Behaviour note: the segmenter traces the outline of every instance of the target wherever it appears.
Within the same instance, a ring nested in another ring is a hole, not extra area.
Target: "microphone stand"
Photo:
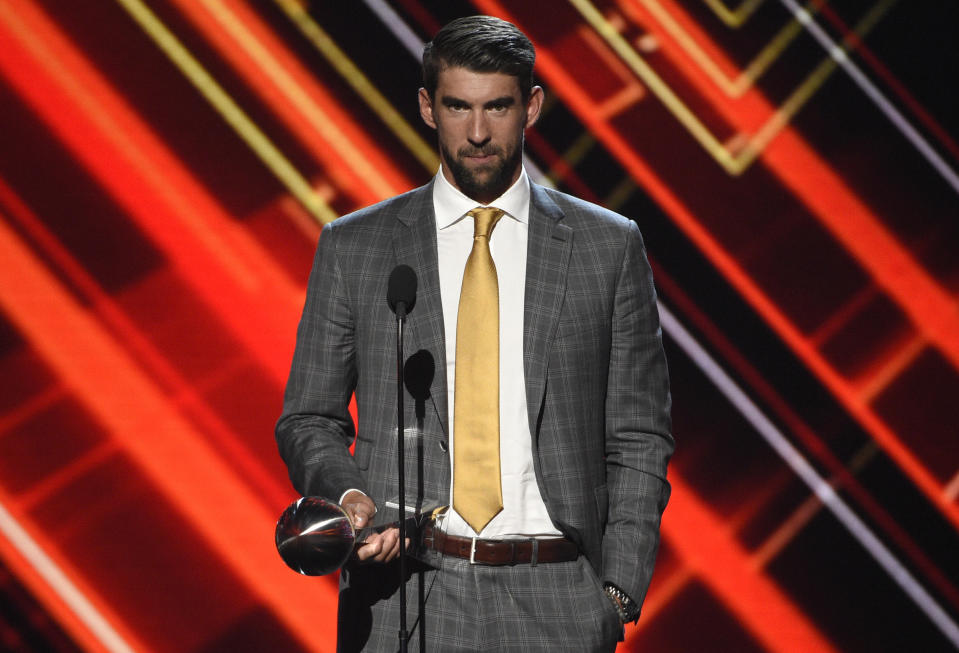
[[[405,549],[406,531],[405,472],[404,399],[403,335],[406,315],[406,307],[405,302],[398,302],[396,311],[397,333],[396,349],[397,353],[397,452],[398,474],[399,544],[400,548],[399,559],[400,622],[398,635],[400,653],[407,653],[408,637],[407,627],[406,588],[406,553]]]

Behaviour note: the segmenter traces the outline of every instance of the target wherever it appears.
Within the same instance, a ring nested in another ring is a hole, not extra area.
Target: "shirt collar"
[[[433,198],[437,229],[442,230],[461,220],[467,212],[480,205],[457,189],[444,177],[442,165],[436,175],[433,187]],[[488,205],[501,209],[509,216],[521,223],[528,224],[530,197],[529,181],[525,168],[521,168],[521,174],[514,184],[500,196]]]

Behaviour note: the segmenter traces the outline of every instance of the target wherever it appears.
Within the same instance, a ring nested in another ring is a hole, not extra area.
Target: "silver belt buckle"
[[[476,544],[478,537],[472,537],[470,555],[469,561],[471,565],[477,564],[475,560]]]

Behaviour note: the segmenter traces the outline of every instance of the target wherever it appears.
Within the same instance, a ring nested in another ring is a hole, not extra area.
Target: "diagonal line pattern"
[[[704,0],[705,4],[728,26],[734,28],[739,28],[749,19],[762,4],[765,0],[744,0],[735,10],[731,10],[720,0]]]
[[[335,219],[336,214],[268,138],[148,7],[140,0],[115,0],[176,66],[261,160],[264,164],[302,205],[319,221],[325,223]]]
[[[813,17],[793,0],[779,0],[805,27],[827,52],[832,59],[839,65],[892,123],[914,146],[933,168],[955,192],[959,194],[959,176],[905,117],[883,94],[877,87],[848,56],[846,47],[840,48],[818,24]]]
[[[768,44],[752,59],[734,79],[730,79],[689,33],[686,32],[677,19],[657,0],[633,0],[640,3],[663,27],[728,97],[738,98],[747,92],[789,46],[802,31],[802,26],[798,20],[792,19],[784,25]],[[827,0],[811,0],[806,4],[807,10],[815,11]],[[673,12],[683,12],[680,7],[673,5]]]
[[[746,143],[737,154],[732,154],[666,83],[603,15],[590,0],[568,0],[607,42],[611,47],[650,89],[693,137],[730,175],[740,176],[761,154],[828,78],[836,67],[836,63],[827,57],[770,117],[757,132],[747,138]],[[858,38],[869,31],[897,0],[879,0],[855,28],[854,33]],[[844,56],[854,41],[852,34],[844,39],[842,47],[835,46]],[[732,116],[733,122],[737,122],[736,117]]]

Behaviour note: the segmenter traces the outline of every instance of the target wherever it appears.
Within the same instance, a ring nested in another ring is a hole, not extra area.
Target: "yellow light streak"
[[[0,17],[17,37],[19,46],[33,57],[56,84],[69,96],[97,131],[119,154],[127,165],[141,176],[171,208],[173,213],[197,240],[211,259],[216,261],[243,290],[252,291],[262,285],[262,279],[250,269],[249,262],[223,242],[216,229],[198,217],[197,208],[164,178],[163,166],[148,156],[120,130],[116,128],[109,111],[101,104],[102,90],[90,87],[65,69],[47,40],[36,36],[17,14],[0,4],[3,13]]]
[[[657,0],[638,0],[660,23],[663,27],[727,96],[738,98],[748,91],[803,30],[802,24],[793,17],[734,79],[730,79],[713,60]],[[804,9],[811,15],[815,15],[826,0],[810,0]]]
[[[697,117],[607,20],[589,0],[569,0],[587,21],[607,42],[610,46],[705,149],[731,174],[735,174],[736,165],[732,156]]]
[[[589,131],[584,131],[562,155],[560,159],[551,167],[546,176],[554,179],[559,177],[559,172],[557,168],[560,166],[561,162],[567,164],[571,170],[583,159],[596,144],[596,140]]]
[[[296,0],[274,0],[275,4],[283,11],[304,36],[327,60],[341,76],[380,118],[430,174],[439,168],[439,159],[433,148],[423,140],[411,125],[394,109],[392,105],[375,87],[363,73],[336,44],[330,36],[316,23],[302,4]]]
[[[336,124],[296,81],[237,17],[234,13],[219,0],[203,0],[202,5],[219,24],[250,57],[278,89],[282,95],[306,120],[311,127],[341,155],[351,168],[355,170],[376,194],[383,198],[390,197],[405,189],[394,188],[360,150],[337,128]]]
[[[331,207],[313,190],[308,182],[270,140],[159,19],[141,0],[116,0],[150,38],[222,117],[296,199],[319,221],[325,223],[338,217]]]
[[[603,201],[602,205],[610,210],[617,211],[622,207],[635,192],[637,188],[636,182],[631,177],[626,176],[609,194]]]
[[[929,343],[927,339],[921,335],[914,335],[889,358],[882,367],[872,374],[862,386],[859,392],[862,403],[870,403],[874,400],[895,380],[926,350]]]
[[[821,511],[824,505],[816,494],[812,494],[757,548],[751,559],[751,563],[755,569],[759,570],[767,566],[772,559],[793,540],[806,524]],[[861,447],[854,455],[847,465],[847,469],[852,477],[859,472],[879,453],[879,449],[875,442],[869,442]],[[827,481],[829,486],[834,490],[841,488],[841,480],[833,474]]]
[[[589,0],[568,0],[592,26],[698,142],[730,175],[737,176],[743,173],[822,85],[837,67],[836,57],[842,58],[847,57],[853,37],[860,39],[872,29],[897,0],[881,0],[856,24],[851,35],[844,38],[841,47],[830,53],[826,57],[755,134],[750,136],[740,152],[734,156],[708,129],[693,112],[653,70],[649,65],[609,22]]]
[[[760,6],[764,0],[746,0],[738,7],[734,10],[730,10],[721,0],[704,0],[705,4],[728,26],[734,28],[738,28],[744,24]]]
[[[829,54],[800,85],[780,107],[778,111],[760,128],[750,140],[749,145],[742,155],[740,164],[744,171],[775,137],[791,120],[827,80],[839,65],[837,57],[843,59],[847,57],[852,38],[847,36],[838,50]],[[853,33],[860,38],[869,32],[898,0],[880,0],[855,26]]]

